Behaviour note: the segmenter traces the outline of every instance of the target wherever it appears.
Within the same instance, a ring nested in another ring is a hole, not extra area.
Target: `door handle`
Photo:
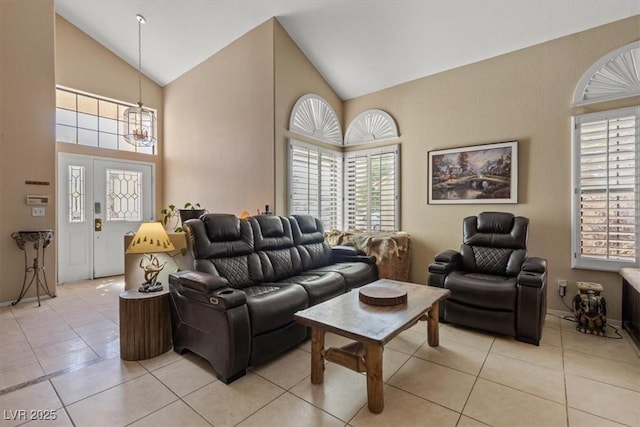
[[[99,218],[95,218],[94,221],[94,231],[99,232],[102,230],[102,220]]]

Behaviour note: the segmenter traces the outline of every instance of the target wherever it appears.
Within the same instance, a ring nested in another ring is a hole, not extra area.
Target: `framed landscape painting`
[[[428,173],[428,204],[482,204],[517,203],[518,141],[506,142],[430,151],[428,155],[429,168]]]

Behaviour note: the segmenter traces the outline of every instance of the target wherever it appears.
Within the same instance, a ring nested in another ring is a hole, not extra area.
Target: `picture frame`
[[[518,141],[504,142],[428,151],[428,204],[516,204],[518,189]]]

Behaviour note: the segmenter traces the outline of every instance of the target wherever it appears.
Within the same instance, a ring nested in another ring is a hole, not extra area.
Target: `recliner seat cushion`
[[[334,272],[340,274],[345,280],[347,289],[350,289],[362,286],[378,279],[376,270],[371,265],[361,262],[340,262],[306,271],[305,273],[314,274],[329,272]]]
[[[305,274],[320,274],[328,272],[339,273],[345,280],[347,289],[358,287],[371,282],[377,280],[377,270],[370,265],[360,262],[344,262],[334,263],[331,247],[324,240],[324,233],[322,224],[320,220],[310,215],[293,215],[290,222],[295,245],[299,252]]]
[[[457,271],[453,271],[445,278],[444,287],[451,290],[452,294],[449,299],[461,303],[485,309],[511,311],[516,311],[517,293],[516,278],[476,273],[468,273]]]
[[[308,294],[310,307],[314,305],[332,298],[346,292],[346,283],[344,279],[340,274],[333,272],[327,272],[320,274],[308,274],[304,271],[302,274],[284,279],[280,283],[294,283],[304,287]]]
[[[251,321],[251,335],[256,336],[280,328],[293,322],[293,314],[298,311],[308,307],[308,298],[305,289],[301,286],[294,284],[281,285],[271,284],[264,284],[262,285],[249,287],[243,290],[247,293],[247,304]]]

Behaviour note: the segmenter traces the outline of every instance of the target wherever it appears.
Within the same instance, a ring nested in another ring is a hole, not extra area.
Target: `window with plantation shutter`
[[[289,130],[293,136],[289,141],[289,214],[309,214],[321,219],[326,230],[394,231],[399,229],[399,145],[345,152],[339,120],[328,102],[317,94],[305,94],[298,99],[291,112]],[[349,128],[349,143],[358,144],[398,138],[397,127],[392,117],[382,110],[368,110],[356,117]],[[340,145],[333,150],[329,144]]]
[[[399,229],[398,219],[399,199],[399,178],[398,173],[399,145],[394,145],[380,148],[356,151],[345,153],[345,220],[347,229],[354,229],[364,231],[394,231]]]
[[[342,153],[324,149],[314,145],[291,140],[289,152],[290,214],[310,214],[321,219],[326,230],[337,229],[342,229]]]
[[[616,271],[623,266],[636,266],[638,262],[637,244],[638,236],[639,193],[638,189],[639,163],[638,151],[640,146],[639,132],[640,108],[634,107],[623,109],[582,115],[574,118],[574,211],[573,266],[579,268]]]

